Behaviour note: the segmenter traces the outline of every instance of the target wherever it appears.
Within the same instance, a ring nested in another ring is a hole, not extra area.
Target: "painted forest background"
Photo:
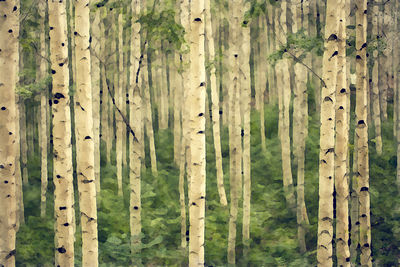
[[[398,266],[400,262],[400,189],[399,20],[399,0],[250,0],[176,0],[88,1],[0,0],[0,224],[0,266],[198,266],[333,266]]]

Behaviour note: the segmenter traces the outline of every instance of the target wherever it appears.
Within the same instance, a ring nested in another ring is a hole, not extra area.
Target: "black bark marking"
[[[332,218],[328,217],[324,217],[323,219],[322,217],[322,221],[327,221],[332,222],[333,221]]]
[[[59,207],[59,210],[66,210],[68,208],[64,206],[63,207]]]
[[[221,110],[219,110],[219,114],[222,115],[223,113],[223,111]]]
[[[202,18],[195,18],[194,21],[199,22],[203,21],[200,19]]]
[[[14,31],[11,29],[9,29],[8,32],[11,33]]]
[[[13,9],[13,11],[16,11],[17,10],[17,6],[14,6]]]
[[[338,55],[338,51],[335,51],[331,56],[329,59],[333,58],[333,57]]]
[[[57,93],[53,96],[57,99],[65,98],[63,94],[59,93]]]
[[[78,34],[75,30],[74,33],[75,36]]]
[[[333,104],[333,100],[328,96],[324,98],[325,103],[327,101],[331,101]]]
[[[64,223],[63,226],[67,226],[65,227],[69,226],[69,223]]]
[[[362,218],[366,218],[368,216],[366,214],[362,214],[361,216]]]
[[[66,249],[63,247],[59,247],[61,248],[57,248],[57,250],[58,252],[64,254],[62,253],[66,253]]]
[[[87,184],[92,182],[95,180],[88,180],[86,179],[82,181],[83,184]]]
[[[203,134],[205,132],[203,131],[198,131],[198,134]]]
[[[346,93],[346,89],[344,88],[343,87],[340,91],[340,93]]]
[[[241,135],[243,138],[244,134],[244,129],[241,129]]]
[[[196,203],[194,202],[192,202],[192,205],[196,206]]]
[[[333,34],[331,34],[328,39],[328,41],[333,41],[338,39],[337,35]]]
[[[341,106],[340,105],[339,110],[344,110],[344,108],[345,107]]]
[[[331,152],[334,152],[334,148],[331,148],[327,149],[327,150],[325,154],[327,154]]]
[[[201,196],[200,199],[205,199],[205,197],[203,196]]]
[[[12,250],[7,254],[8,255],[4,258],[7,260],[12,257],[16,255],[16,249]]]
[[[91,137],[89,136],[87,136],[86,135],[85,140],[91,139]]]
[[[200,85],[200,87],[205,86],[205,82],[201,82]]]
[[[365,43],[361,46],[360,50],[365,49],[363,48],[367,48],[367,43]]]
[[[60,43],[62,44],[60,45],[64,47],[66,45],[64,43]]]
[[[2,106],[4,107],[1,107],[1,109],[2,111],[6,110],[6,107]]]
[[[0,165],[0,169],[4,169],[4,165]]]
[[[57,177],[58,179],[63,177],[59,176],[61,175],[56,175],[56,179]]]
[[[10,135],[12,135],[12,132],[7,133]]]
[[[6,184],[8,184],[8,181],[6,180],[3,182]]]
[[[204,115],[204,113],[199,113],[198,116],[200,117]]]
[[[128,101],[127,99],[126,104],[130,105],[128,104],[130,103],[129,100]]]
[[[362,246],[368,248],[370,246],[369,243],[366,243]]]
[[[65,63],[59,63],[59,65],[61,68],[64,64]]]
[[[360,55],[357,55],[356,58],[356,60],[361,60],[362,59]]]
[[[134,206],[133,208],[134,210],[138,210],[140,208],[138,206]]]
[[[54,74],[57,72],[55,70],[51,70],[51,73]]]
[[[358,221],[354,224],[356,225],[360,225],[360,222]]]
[[[363,191],[369,191],[369,188],[367,187],[362,187],[360,191],[362,192]]]
[[[350,262],[350,257],[347,257],[346,260],[346,262]]]
[[[54,100],[53,102],[54,104],[58,104],[60,102],[58,100]]]
[[[358,123],[358,125],[365,125],[365,124],[364,120],[359,120]]]

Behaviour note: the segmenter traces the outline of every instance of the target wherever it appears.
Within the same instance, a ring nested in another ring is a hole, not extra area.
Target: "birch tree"
[[[349,91],[347,84],[346,53],[346,0],[341,0],[338,4],[338,16],[339,20],[338,43],[337,75],[336,96],[336,115],[335,160],[335,179],[336,201],[336,249],[338,265],[343,266],[350,266],[350,253],[348,244],[349,236],[348,218],[349,214],[348,207],[349,191],[347,167],[348,146],[349,138],[349,121],[347,108],[349,109],[348,103]]]
[[[205,7],[204,0],[200,0],[191,3],[190,33],[189,37],[190,43],[190,74],[191,78],[190,82],[189,100],[191,105],[190,116],[191,132],[190,137],[191,165],[190,192],[189,215],[190,226],[189,235],[189,266],[204,266],[204,242],[205,220],[205,210],[206,178],[205,169],[206,165],[205,156],[205,107],[206,85],[204,43],[204,35],[205,31],[204,20],[204,9]]]
[[[19,35],[19,2],[14,0],[0,2],[0,196],[2,200],[0,203],[0,266],[15,266],[16,242],[16,213],[17,211],[16,192],[15,159],[19,143],[17,139],[16,111],[15,90],[18,79],[19,45],[18,39]]]
[[[74,215],[73,211],[74,207],[73,175],[72,158],[71,131],[70,103],[69,92],[68,48],[67,29],[66,6],[65,1],[53,1],[48,1],[49,22],[50,30],[50,50],[51,70],[53,82],[51,104],[52,102],[53,124],[53,152],[54,176],[53,180],[55,188],[54,191],[54,211],[56,220],[55,233],[55,259],[57,265],[64,266],[73,266],[74,262]]]
[[[91,68],[90,41],[89,0],[75,0],[75,15],[76,71],[77,69],[76,77],[75,112],[76,141],[77,151],[76,155],[77,159],[77,174],[79,194],[79,204],[81,216],[82,238],[82,262],[84,266],[98,266],[98,260],[97,220],[96,189],[94,162],[94,142],[93,117]]]
[[[336,89],[338,49],[338,17],[336,1],[332,0],[328,0],[327,2],[324,44],[325,49],[323,57],[323,85],[321,93],[321,113],[320,118],[321,122],[320,131],[319,177],[319,198],[317,260],[319,266],[332,266],[332,251],[333,229],[333,203],[334,181],[334,174],[335,120]]]
[[[219,195],[221,205],[226,206],[227,204],[223,178],[222,159],[221,149],[220,132],[220,125],[219,102],[219,96],[217,88],[216,72],[215,53],[215,48],[212,27],[212,20],[211,13],[210,0],[205,0],[206,24],[206,35],[208,46],[208,59],[211,63],[210,73],[212,108],[212,112],[213,134],[215,155],[217,174],[217,187]]]
[[[129,157],[130,161],[130,218],[131,243],[132,263],[136,265],[141,265],[139,258],[140,253],[141,237],[141,173],[142,147],[144,144],[143,131],[142,106],[141,83],[141,76],[136,72],[140,71],[141,52],[140,23],[137,22],[141,9],[141,4],[139,0],[136,0],[131,2],[132,15],[131,24],[132,22],[131,41],[130,66],[130,88],[129,92],[130,124],[135,135],[135,139],[131,133],[129,136],[129,143],[130,153]]]
[[[356,52],[356,73],[357,77],[356,88],[356,134],[358,138],[357,141],[357,171],[359,203],[359,217],[360,237],[359,242],[361,249],[360,261],[362,266],[372,266],[371,247],[371,234],[370,211],[369,178],[368,141],[367,106],[367,20],[367,0],[356,0]]]

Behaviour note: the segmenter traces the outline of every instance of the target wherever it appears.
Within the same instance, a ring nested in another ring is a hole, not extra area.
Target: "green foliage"
[[[151,41],[160,40],[164,40],[173,45],[176,49],[180,49],[183,43],[185,42],[184,37],[184,28],[179,24],[175,23],[175,10],[171,8],[166,9],[161,9],[163,10],[154,9],[149,12],[143,13],[138,20],[141,25],[142,29],[146,32],[147,40],[151,46]]]
[[[281,45],[279,49],[268,56],[268,60],[270,64],[275,65],[278,60],[282,59],[285,54],[288,53],[292,56],[291,57],[295,56],[298,60],[302,61],[311,51],[314,51],[317,55],[321,56],[323,53],[323,39],[318,36],[308,36],[305,31],[305,29],[301,29],[296,33],[287,35],[287,41],[286,45]]]
[[[25,99],[31,98],[31,97],[36,95],[44,90],[47,90],[51,84],[52,79],[50,74],[48,76],[34,83],[30,83],[18,86],[17,87],[16,89],[17,93]],[[19,74],[21,75],[19,76],[27,76],[32,74],[29,70],[25,70]]]

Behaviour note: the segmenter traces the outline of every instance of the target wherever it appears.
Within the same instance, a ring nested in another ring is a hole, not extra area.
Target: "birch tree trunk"
[[[131,244],[132,264],[140,266],[141,264],[140,256],[141,234],[141,173],[142,147],[144,144],[144,135],[142,131],[143,127],[142,110],[141,82],[141,74],[136,72],[140,71],[141,57],[141,44],[140,33],[141,25],[137,21],[141,11],[141,5],[140,0],[136,0],[131,2],[132,15],[131,24],[132,22],[131,41],[130,66],[130,83],[129,98],[130,120],[130,124],[134,133],[136,138],[134,138],[132,134],[129,134],[129,145],[130,151],[129,155],[130,163],[130,220]]]
[[[19,47],[18,36],[19,38],[19,2],[14,0],[0,2],[0,106],[0,196],[2,200],[0,203],[0,265],[10,267],[15,266],[16,242],[16,214],[17,210],[15,164],[15,159],[19,143],[17,138],[16,111],[16,100],[15,90],[18,79]]]
[[[339,10],[338,15],[339,20],[338,45],[337,74],[336,97],[336,121],[335,166],[335,179],[336,201],[336,250],[338,265],[350,267],[350,253],[348,244],[349,236],[349,214],[348,207],[349,191],[347,167],[348,146],[349,138],[349,120],[347,111],[350,107],[348,105],[349,90],[347,86],[346,46],[346,0],[341,0],[338,4],[337,9]]]
[[[54,165],[53,169],[54,177],[54,211],[56,219],[55,236],[55,243],[56,247],[55,251],[56,263],[61,266],[73,266],[74,262],[74,218],[73,214],[74,204],[73,178],[71,132],[71,126],[69,88],[68,51],[67,26],[66,9],[65,1],[48,1],[50,36],[51,69],[53,81],[52,93],[53,127],[53,159]]]
[[[102,57],[101,70],[101,82],[102,88],[100,92],[101,96],[101,100],[100,104],[101,108],[101,136],[106,146],[105,152],[106,156],[107,163],[110,164],[110,154],[112,146],[111,139],[109,135],[109,94],[107,86],[105,67],[106,40],[105,35],[105,31],[103,17],[107,16],[105,9],[102,14],[102,18],[100,22],[100,33],[102,34],[102,38],[100,40],[100,49]]]
[[[379,66],[378,51],[374,49],[373,54],[373,58],[372,65],[373,63],[372,72],[372,90],[373,112],[373,118],[375,134],[375,142],[377,154],[380,155],[382,154],[382,148],[381,125],[381,120],[380,113],[381,115],[379,96],[379,89],[378,85],[379,77]],[[373,7],[372,22],[372,34],[373,38],[377,38],[379,33],[378,29],[379,7],[375,2]]]
[[[251,170],[250,137],[250,124],[251,116],[250,118],[251,106],[251,88],[250,65],[250,52],[251,48],[250,45],[251,41],[250,32],[250,25],[248,21],[244,20],[245,21],[240,21],[241,25],[241,37],[242,43],[240,53],[240,64],[241,82],[240,84],[241,98],[243,110],[243,129],[242,133],[243,137],[243,152],[242,156],[243,170],[243,229],[242,229],[244,249],[244,259],[246,263],[248,254],[250,250],[250,223],[251,213],[250,215],[251,207]],[[246,13],[249,9],[251,3],[243,3],[243,13]],[[265,89],[266,79],[261,79],[262,83],[261,86]],[[265,72],[260,75],[265,77],[266,73]],[[264,105],[264,101],[260,104]],[[264,90],[261,91],[263,95]]]
[[[230,168],[230,213],[229,224],[228,247],[228,264],[236,264],[236,245],[238,209],[239,202],[242,183],[241,182],[241,130],[240,97],[240,58],[241,56],[239,42],[241,36],[240,33],[241,32],[240,27],[242,20],[240,10],[241,0],[236,0],[231,2],[231,6],[229,8],[230,26],[229,39],[229,57],[228,59],[230,64],[229,81],[229,146]]]
[[[304,175],[305,153],[305,144],[307,136],[308,117],[307,104],[307,71],[306,67],[298,62],[294,63],[294,77],[295,81],[293,107],[293,153],[297,162],[297,210],[296,214],[298,227],[298,238],[300,250],[301,253],[306,253],[306,247],[305,238],[306,230],[306,225],[309,224],[305,203],[304,188]],[[302,4],[300,0],[295,0],[291,6],[293,19],[294,17],[292,28],[293,33],[297,33],[302,27]]]
[[[83,266],[98,266],[97,216],[95,172],[94,165],[95,160],[94,145],[93,112],[91,68],[90,41],[89,0],[76,0],[75,5],[75,14],[76,50],[76,84],[77,88],[76,92],[75,119],[77,150],[77,175],[79,194],[79,203],[81,216],[82,238],[82,262]]]
[[[213,35],[212,28],[212,20],[211,13],[210,0],[205,0],[206,31],[206,35],[208,46],[208,59],[210,63],[211,61],[210,73],[212,108],[213,137],[214,141],[215,156],[217,173],[217,187],[219,195],[221,205],[226,206],[227,203],[224,185],[222,163],[221,145],[220,136],[220,125],[219,102],[219,96],[218,92],[216,76],[215,53],[215,48]]]
[[[191,165],[190,194],[189,215],[190,226],[189,237],[189,266],[204,266],[204,242],[205,220],[205,213],[206,175],[205,170],[206,165],[205,156],[206,152],[205,147],[205,108],[206,86],[205,64],[204,45],[204,36],[205,32],[204,23],[204,12],[205,7],[204,0],[200,0],[191,3],[190,34],[190,70],[191,82],[189,91],[191,108],[190,112],[191,132],[190,137]]]
[[[336,99],[335,95],[336,89],[338,49],[338,17],[336,1],[332,0],[328,0],[327,3],[325,33],[325,49],[323,57],[323,78],[324,82],[321,93],[321,113],[320,117],[321,121],[320,132],[319,181],[319,201],[318,224],[318,234],[317,257],[318,266],[332,266],[332,251],[333,229],[333,203],[334,181],[334,169],[335,125],[335,109]]]
[[[118,69],[118,75],[113,77],[119,77],[114,80],[114,84],[116,85],[115,90],[115,98],[118,108],[122,110],[123,102],[123,85],[122,83],[123,79],[122,75],[124,70],[123,59],[123,16],[122,12],[124,11],[120,8],[118,16],[118,50],[119,54]],[[116,159],[117,173],[118,193],[119,197],[123,195],[122,183],[123,161],[123,154],[122,150],[124,149],[123,144],[123,121],[121,115],[116,113],[116,124],[117,128],[116,141]],[[118,80],[118,83],[115,81]]]
[[[367,29],[367,0],[356,0],[356,48],[357,52],[356,59],[356,72],[357,76],[356,91],[356,135],[358,136],[357,143],[357,152],[358,186],[359,204],[360,240],[359,242],[361,249],[360,261],[362,266],[372,266],[371,247],[371,235],[370,212],[369,178],[368,147],[367,103]]]
[[[96,192],[99,193],[100,191],[100,84],[101,80],[100,75],[100,62],[101,36],[100,23],[101,25],[100,9],[97,7],[94,12],[92,23],[92,32],[91,53],[91,74],[92,80],[93,120],[93,131],[94,153],[94,169],[96,185]]]
[[[281,87],[277,90],[281,90],[281,102],[280,100],[281,108],[281,127],[280,132],[281,150],[282,160],[283,182],[285,196],[289,210],[295,210],[296,201],[295,199],[291,166],[290,132],[290,120],[289,116],[290,111],[291,91],[291,85],[289,69],[289,58],[283,58],[280,63]],[[286,13],[287,5],[287,0],[281,1],[280,28],[280,41],[281,45],[286,45],[287,23],[287,11]]]
[[[28,151],[27,142],[27,130],[25,105],[24,100],[21,100],[19,104],[19,111],[20,117],[19,115],[20,131],[20,143],[21,151],[22,176],[23,184],[26,185],[29,183],[29,178],[27,164],[27,155]]]
[[[41,216],[43,219],[46,215],[46,196],[48,183],[47,162],[48,149],[47,146],[48,141],[47,132],[47,102],[47,88],[43,88],[40,97],[40,134],[41,138],[40,142],[41,160]],[[40,79],[44,79],[47,74],[46,51],[45,28],[45,19],[46,5],[45,1],[40,1],[39,4],[40,26],[40,46],[39,75]]]

